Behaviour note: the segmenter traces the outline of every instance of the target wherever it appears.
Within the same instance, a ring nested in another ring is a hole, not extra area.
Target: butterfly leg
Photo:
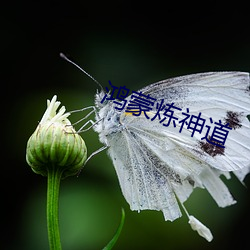
[[[108,146],[102,146],[102,147],[90,154],[90,155],[85,162],[84,164],[85,166],[87,162],[95,155],[99,153],[108,148]]]
[[[77,132],[78,133],[86,132],[87,131],[97,124],[97,123],[101,121],[103,119],[101,119],[95,122],[91,120],[88,121],[82,126],[80,128]],[[87,126],[90,122],[92,125],[85,129],[83,128],[86,127],[86,124]]]
[[[84,163],[84,164],[77,174],[78,177],[83,168],[90,159],[95,155],[99,153],[108,148],[108,146],[102,146],[102,147],[90,154],[90,155],[86,160]]]
[[[91,116],[94,112],[97,117],[97,112],[95,106],[88,106],[90,107],[86,107],[78,110],[71,111],[70,114],[78,112],[82,112],[89,109],[92,109],[89,113],[79,120],[73,124],[72,125],[74,126],[80,123],[85,120],[89,117]],[[87,131],[92,128],[95,124],[99,122],[101,120],[99,120],[95,122],[91,121],[93,120],[89,120],[81,126],[78,130],[77,133],[79,133]],[[89,123],[93,124],[89,127],[85,129],[84,129]]]
[[[70,114],[78,112],[82,112],[88,109],[92,109],[88,114],[79,120],[75,123],[72,125],[75,125],[79,123],[88,118],[91,114],[95,113],[96,115],[96,108],[93,106],[88,106],[90,107],[86,107],[78,110],[71,111]]]

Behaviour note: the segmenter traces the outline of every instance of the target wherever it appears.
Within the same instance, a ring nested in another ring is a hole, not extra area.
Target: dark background
[[[34,131],[46,108],[46,100],[57,94],[60,101],[70,110],[92,105],[97,87],[93,81],[59,57],[59,52],[64,52],[106,87],[110,79],[115,86],[125,85],[132,90],[169,77],[199,72],[229,70],[249,71],[250,65],[249,20],[248,7],[238,2],[228,3],[220,6],[214,1],[192,4],[165,2],[105,1],[79,2],[42,1],[38,3],[20,1],[1,4],[1,78],[2,96],[1,100],[2,114],[1,128],[2,136],[2,209],[1,238],[2,249],[48,249],[45,208],[46,202],[46,178],[33,173],[25,160],[26,144],[29,137]],[[71,177],[62,181],[60,196],[60,224],[63,250],[100,249],[110,240],[120,222],[121,206],[125,208],[126,216],[125,225],[120,238],[114,249],[225,249],[233,245],[241,249],[248,249],[247,242],[249,235],[249,189],[240,184],[235,177],[225,181],[238,202],[233,206],[223,209],[218,207],[205,190],[196,190],[185,204],[189,212],[198,218],[211,229],[214,239],[210,244],[190,229],[185,216],[173,222],[165,222],[161,212],[153,211],[132,212],[122,196],[114,168],[104,151],[89,161],[79,178]],[[91,131],[82,135],[87,145],[89,154],[101,146],[95,133]],[[82,114],[72,116],[71,121],[76,121]],[[246,186],[250,186],[249,176],[245,180]]]

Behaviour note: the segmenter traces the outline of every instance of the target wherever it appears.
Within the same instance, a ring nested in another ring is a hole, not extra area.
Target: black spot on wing
[[[241,123],[242,115],[243,117],[242,113],[239,112],[227,111],[226,119],[225,117],[224,120],[226,125],[228,123],[231,128],[233,129],[237,129],[241,127],[242,126]]]
[[[250,85],[248,85],[246,89],[246,92],[249,93],[250,96]]]
[[[217,156],[218,155],[224,155],[225,148],[212,144],[206,141],[207,142],[200,141],[202,142],[199,142],[200,149],[204,152],[208,154],[213,157]]]
[[[189,176],[186,178],[190,185],[194,187],[195,183],[195,181]]]

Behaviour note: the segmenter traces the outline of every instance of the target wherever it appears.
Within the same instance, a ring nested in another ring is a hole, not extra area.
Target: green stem
[[[61,250],[60,234],[59,229],[59,210],[58,212],[59,205],[58,207],[59,199],[59,194],[60,182],[62,173],[61,169],[57,167],[52,167],[54,168],[48,168],[48,173],[47,194],[47,222],[48,236],[50,248],[50,250]]]

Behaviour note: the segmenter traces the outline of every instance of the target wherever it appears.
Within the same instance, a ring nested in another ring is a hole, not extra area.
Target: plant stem
[[[58,212],[59,205],[58,207],[59,201],[59,193],[60,183],[62,172],[62,170],[58,167],[53,166],[55,167],[49,167],[48,170],[47,194],[47,223],[48,235],[50,250],[61,250],[60,234],[59,227],[59,210]]]

